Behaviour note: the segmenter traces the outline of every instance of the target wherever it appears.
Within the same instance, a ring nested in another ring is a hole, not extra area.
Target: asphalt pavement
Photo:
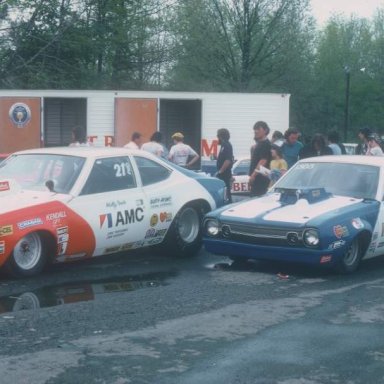
[[[202,250],[198,257],[191,259],[176,259],[151,252],[138,252],[132,255],[121,254],[97,260],[55,267],[37,277],[17,280],[0,277],[0,383],[34,384],[97,383],[123,384],[128,383],[188,383],[333,384],[384,383],[384,341],[383,337],[384,305],[384,257],[366,262],[356,274],[348,276],[338,275],[330,271],[279,263],[249,263],[245,265],[232,264],[228,259],[212,256]]]

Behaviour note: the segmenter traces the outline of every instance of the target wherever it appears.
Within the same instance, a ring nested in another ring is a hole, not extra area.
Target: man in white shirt
[[[133,132],[133,133],[131,137],[131,141],[125,145],[124,146],[125,148],[134,149],[140,149],[142,140],[142,136],[141,133],[137,132]]]
[[[183,142],[184,138],[183,134],[179,132],[175,132],[172,136],[174,143],[169,152],[168,159],[177,165],[189,168],[198,161],[200,156],[188,145]]]

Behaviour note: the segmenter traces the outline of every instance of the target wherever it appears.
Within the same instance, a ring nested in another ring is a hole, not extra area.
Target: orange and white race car
[[[201,223],[204,214],[227,203],[224,183],[220,180],[202,175],[173,165],[144,151],[121,148],[71,147],[60,147],[21,151],[13,154],[0,164],[0,267],[13,275],[26,276],[38,274],[48,262],[65,262],[155,245],[166,250],[167,254],[194,255],[201,247]]]

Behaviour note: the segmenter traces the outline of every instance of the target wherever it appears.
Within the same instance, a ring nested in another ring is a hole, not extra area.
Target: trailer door
[[[41,99],[37,97],[36,98],[18,97],[0,97],[0,120],[1,124],[0,135],[0,152],[5,153],[11,153],[20,150],[41,147]]]
[[[143,99],[121,98],[115,98],[115,146],[123,146],[131,140],[132,133],[136,131],[141,133],[143,136],[143,142],[149,141],[150,137],[157,129],[157,99]]]

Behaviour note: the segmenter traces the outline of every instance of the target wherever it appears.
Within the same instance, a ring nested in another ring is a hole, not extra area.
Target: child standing
[[[280,147],[277,145],[273,144],[271,148],[271,153],[272,159],[270,163],[270,180],[271,178],[270,186],[271,186],[287,171],[288,167],[287,163],[283,158],[282,152]]]

